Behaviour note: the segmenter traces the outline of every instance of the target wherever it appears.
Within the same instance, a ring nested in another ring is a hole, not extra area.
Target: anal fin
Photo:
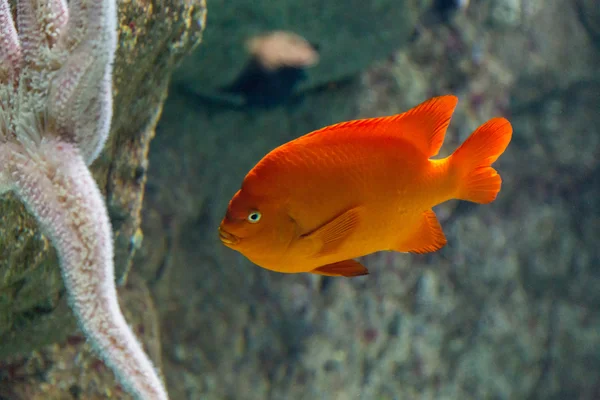
[[[327,276],[337,276],[352,277],[361,276],[369,274],[369,272],[366,267],[354,260],[348,259],[350,260],[346,260],[322,266],[309,272],[316,274]]]
[[[445,245],[447,241],[437,218],[433,210],[427,210],[422,215],[413,233],[409,239],[399,243],[396,247],[390,250],[402,252],[419,253],[425,253],[437,251]]]

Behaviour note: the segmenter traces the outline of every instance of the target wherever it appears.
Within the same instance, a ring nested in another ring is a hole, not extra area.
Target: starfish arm
[[[66,0],[47,0],[48,15],[50,15],[49,28],[50,31],[53,32],[52,38],[56,43],[62,36],[62,34],[65,30],[69,17],[69,13],[67,4]]]
[[[36,153],[18,144],[3,147],[4,153],[0,152],[0,159],[8,169],[8,178],[14,186],[14,191],[26,205],[29,211],[36,216],[42,230],[51,240],[57,251],[70,303],[86,336],[105,361],[113,370],[126,389],[138,399],[153,400],[168,400],[166,391],[151,362],[125,320],[119,306],[115,287],[113,265],[112,233],[103,197],[77,148],[72,145],[53,139],[43,139]]]
[[[116,4],[114,0],[72,0],[69,5],[70,11],[70,17],[67,25],[68,29],[66,44],[69,51],[81,45],[84,47],[95,48],[95,56],[99,58],[112,58],[117,47],[116,38],[117,27],[116,24]]]
[[[117,46],[116,5],[114,0],[95,1],[73,0],[70,4],[70,15],[67,25],[67,32],[62,44],[71,54],[53,81],[50,94],[50,115],[56,119],[58,133],[67,136],[77,144],[88,165],[95,159],[103,147],[108,136],[112,112],[112,67]]]
[[[18,40],[18,36],[12,18],[11,10],[7,0],[0,0],[0,83],[10,74],[17,72],[21,61],[21,49]]]
[[[96,158],[103,147],[108,137],[112,115],[112,72],[111,67],[107,66],[102,71],[98,66],[98,60],[88,53],[87,49],[83,48],[71,55],[59,73],[53,80],[49,96],[48,115],[55,124],[55,131],[59,136],[76,143],[80,149],[82,155],[88,165]]]
[[[19,40],[21,44],[23,61],[27,64],[33,64],[39,61],[39,53],[42,51],[43,35],[36,13],[33,2],[25,0],[21,0],[17,2],[17,24]]]
[[[23,57],[26,63],[35,67],[40,67],[39,62],[46,59],[50,55],[50,51],[59,40],[66,26],[68,19],[68,9],[62,0],[17,0],[17,20],[18,36],[22,47]]]

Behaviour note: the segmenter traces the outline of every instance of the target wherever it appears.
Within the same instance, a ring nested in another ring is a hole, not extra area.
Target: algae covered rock
[[[183,55],[200,42],[205,22],[206,7],[204,0],[184,1],[170,0],[165,2],[152,3],[132,1],[122,1],[118,3],[119,45],[114,72],[114,111],[111,135],[103,152],[91,168],[101,190],[105,194],[115,237],[115,256],[116,276],[124,280],[139,239],[139,217],[144,189],[147,150],[166,95],[170,74]],[[75,329],[76,325],[65,299],[63,285],[55,253],[51,244],[38,230],[34,218],[26,212],[22,204],[9,193],[0,200],[0,356],[29,351],[44,344],[57,341]]]

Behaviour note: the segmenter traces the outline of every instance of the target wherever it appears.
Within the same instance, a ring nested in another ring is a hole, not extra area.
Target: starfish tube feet
[[[21,49],[19,44],[18,37],[14,24],[12,20],[11,10],[7,0],[0,0],[0,82],[3,82],[8,74],[14,74],[18,70],[21,59]]]

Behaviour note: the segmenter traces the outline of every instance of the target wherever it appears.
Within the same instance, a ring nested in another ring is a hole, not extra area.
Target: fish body
[[[221,240],[224,244],[240,252],[256,264],[267,269],[288,273],[308,272],[334,276],[356,276],[368,273],[365,267],[352,259],[383,250],[419,253],[436,251],[447,243],[432,207],[451,199],[460,199],[487,204],[495,199],[500,189],[501,179],[491,165],[506,148],[511,138],[512,128],[505,118],[495,118],[478,128],[453,155],[442,159],[430,159],[438,153],[457,100],[455,96],[442,96],[431,99],[404,113],[393,116],[344,122],[320,129],[280,146],[265,156],[246,176],[239,191],[233,197],[219,229]]]

